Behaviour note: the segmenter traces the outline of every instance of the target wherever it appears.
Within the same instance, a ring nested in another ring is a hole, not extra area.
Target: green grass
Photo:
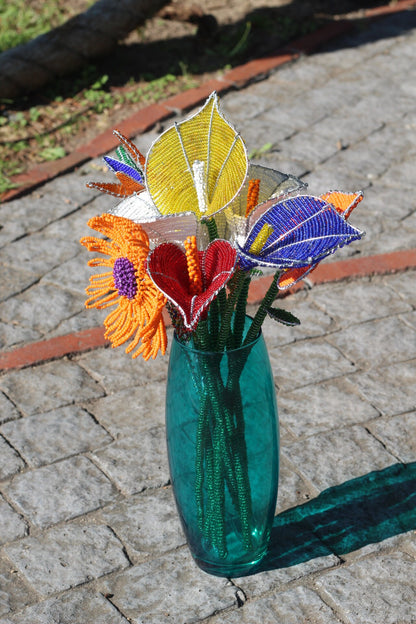
[[[47,0],[35,4],[24,0],[0,0],[0,52],[27,42],[36,37],[61,24],[75,13],[70,8],[70,2],[66,6],[60,0]],[[86,2],[86,6],[92,2]]]
[[[115,107],[132,104],[146,105],[197,85],[196,81],[184,71],[184,75],[179,78],[171,74],[137,85],[131,78],[122,90],[109,91],[109,80],[107,75],[98,76],[94,67],[90,66],[83,71],[78,80],[74,81],[74,88],[70,100],[72,107],[67,106],[64,98],[60,95],[51,96],[51,103],[44,105],[34,105],[24,110],[13,111],[12,101],[7,107],[12,114],[7,117],[0,114],[0,131],[7,126],[9,133],[7,139],[2,141],[0,135],[0,146],[2,150],[2,157],[0,161],[0,194],[16,187],[10,178],[24,170],[25,153],[36,153],[36,162],[41,163],[56,160],[65,156],[67,152],[61,144],[69,136],[76,136],[81,124],[87,121],[89,115],[100,116]],[[49,120],[47,126],[42,131],[42,124],[45,119]],[[58,94],[60,87],[55,86]]]
[[[312,30],[317,26],[312,19],[306,23],[283,16],[271,21],[265,12],[254,12],[249,18],[231,29],[224,30],[206,50],[206,57],[215,59],[208,63],[194,54],[184,54],[183,58],[176,59],[172,67],[168,63],[164,67],[165,74],[156,79],[158,64],[155,70],[150,64],[148,72],[127,80],[128,75],[123,77],[124,86],[112,86],[112,79],[106,73],[92,65],[87,66],[71,77],[58,79],[45,86],[40,97],[32,96],[23,96],[15,101],[0,99],[0,193],[15,187],[10,178],[38,163],[56,160],[70,152],[78,133],[84,131],[89,123],[104,129],[107,118],[111,119],[112,111],[125,107],[126,111],[155,102],[198,85],[198,75],[215,67],[225,71],[241,61],[256,48],[256,42],[264,40],[264,33],[271,36],[277,33],[285,41],[295,36]],[[61,24],[76,13],[88,8],[96,0],[83,0],[73,3],[62,0],[0,0],[0,52],[24,43]],[[253,151],[250,158],[258,158],[270,152],[272,144],[268,143]]]

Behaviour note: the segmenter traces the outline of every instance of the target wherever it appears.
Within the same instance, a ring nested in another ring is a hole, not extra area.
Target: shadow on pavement
[[[217,25],[214,19],[209,27],[199,28],[194,36],[174,37],[162,40],[118,46],[111,55],[102,60],[102,68],[109,75],[111,85],[122,85],[126,79],[125,70],[136,79],[148,74],[155,78],[168,74],[181,75],[184,71],[194,75],[221,70],[226,66],[235,66],[257,58],[262,58],[275,53],[284,46],[291,47],[291,41],[333,20],[327,6],[325,14],[316,16],[303,14],[298,1],[283,7],[260,7],[248,13],[241,19],[227,25]],[[390,15],[383,22],[383,26],[371,27],[372,21],[364,17],[358,17],[353,20],[356,30],[362,30],[363,34],[356,45],[386,37],[395,36],[416,26],[416,11],[407,10]],[[355,8],[364,8],[377,6],[386,2],[357,2]],[[331,41],[331,47],[343,47],[348,44],[344,38]]]
[[[275,517],[268,553],[254,572],[259,572],[292,566],[320,556],[345,554],[416,528],[416,462],[408,464],[396,464],[380,471],[375,471],[326,490],[313,500],[284,512]]]

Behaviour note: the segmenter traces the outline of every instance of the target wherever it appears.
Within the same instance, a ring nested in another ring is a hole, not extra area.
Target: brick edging
[[[99,327],[84,330],[25,345],[0,354],[0,371],[19,369],[58,359],[73,354],[78,354],[106,346],[110,343],[104,338],[104,327]],[[416,248],[392,253],[343,260],[325,264],[320,264],[315,271],[308,276],[308,284],[314,285],[376,275],[384,275],[416,268]],[[266,276],[251,282],[248,300],[249,304],[259,303],[264,296],[272,280],[272,276]],[[304,281],[285,292],[289,294],[306,287]]]
[[[220,94],[234,88],[240,89],[246,86],[253,80],[265,76],[271,71],[282,65],[295,60],[302,54],[309,54],[332,39],[346,34],[354,28],[354,20],[338,20],[330,23],[310,34],[293,41],[273,55],[253,60],[229,70],[220,78],[209,80],[199,86],[143,108],[116,126],[122,133],[130,137],[146,132],[157,123],[174,115],[188,110],[202,103],[214,90]],[[39,164],[29,171],[12,177],[11,181],[19,186],[0,195],[0,201],[5,202],[27,193],[51,179],[74,169],[89,160],[110,152],[118,146],[119,142],[113,134],[112,129],[108,129],[87,144],[79,147],[70,154],[56,161]],[[364,18],[372,19],[416,7],[416,0],[398,0],[396,3],[364,10]]]

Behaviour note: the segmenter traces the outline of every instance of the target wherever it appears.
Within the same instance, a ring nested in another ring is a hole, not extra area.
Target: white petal
[[[161,216],[161,214],[154,204],[148,192],[146,190],[126,198],[114,208],[108,211],[111,214],[132,220],[133,222],[141,224],[149,221],[153,221]]]

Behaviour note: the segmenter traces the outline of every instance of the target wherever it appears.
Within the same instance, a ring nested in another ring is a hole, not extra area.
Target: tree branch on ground
[[[26,93],[37,90],[49,82],[61,76],[75,71],[92,60],[108,53],[133,30],[153,15],[171,0],[98,0],[91,8],[69,20],[64,24],[38,37],[27,43],[5,51],[0,56],[0,98],[14,98]]]

